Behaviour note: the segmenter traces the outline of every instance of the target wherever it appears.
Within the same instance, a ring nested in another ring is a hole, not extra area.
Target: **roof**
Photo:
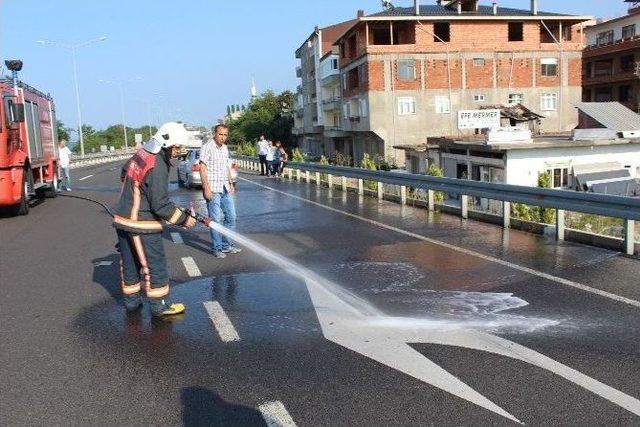
[[[609,182],[599,183],[594,184],[589,187],[589,191],[596,193],[632,197],[640,197],[640,180],[629,179],[629,180]]]
[[[581,111],[609,129],[617,132],[640,131],[640,115],[634,112],[618,102],[577,102],[573,104]]]
[[[328,26],[320,28],[316,27],[313,32],[309,35],[296,51],[297,52],[304,47],[306,43],[320,32],[323,34],[322,49],[321,55],[323,56],[330,52],[333,44],[354,26],[358,22],[357,19],[353,19]]]
[[[526,107],[522,104],[518,103],[513,105],[506,106],[502,105],[488,105],[479,107],[481,110],[486,109],[499,109],[501,114],[501,118],[506,118],[513,119],[517,121],[526,121],[540,119],[545,118],[545,117],[534,112]]]
[[[478,17],[486,16],[510,17],[518,16],[539,17],[560,16],[570,18],[577,18],[576,16],[549,12],[538,12],[537,15],[532,15],[530,10],[518,9],[502,7],[498,6],[497,15],[493,15],[493,6],[478,5],[478,12],[463,12],[459,15],[456,9],[438,5],[420,5],[419,9],[420,13],[419,16],[426,17],[443,17],[450,16],[455,17],[459,16]],[[366,17],[406,17],[415,16],[415,9],[412,7],[393,7],[395,8],[368,15]]]
[[[623,180],[631,179],[630,171],[626,169],[615,169],[617,170],[612,170],[589,173],[579,174],[575,174],[578,181],[582,183],[588,183],[594,181],[609,181],[618,180],[625,179]]]

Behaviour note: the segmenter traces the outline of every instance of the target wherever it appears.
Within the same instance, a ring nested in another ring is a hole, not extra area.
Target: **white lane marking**
[[[183,244],[184,242],[182,237],[180,233],[176,232],[171,232],[170,234],[172,239],[175,244]]]
[[[400,371],[516,422],[521,421],[412,348],[407,343],[426,343],[467,348],[499,354],[540,367],[556,374],[640,416],[640,401],[533,350],[478,329],[483,327],[474,321],[431,318],[405,318],[388,316],[355,295],[304,267],[236,232],[212,222],[210,226],[277,265],[289,273],[304,281],[309,294],[325,338],[342,346]],[[494,329],[495,323],[488,321],[485,328]]]
[[[356,219],[375,225],[379,227],[440,246],[488,261],[503,265],[516,270],[520,271],[564,285],[578,289],[639,308],[640,308],[640,301],[635,300],[621,296],[566,279],[546,273],[500,259],[471,250],[437,240],[415,233],[347,212],[298,196],[293,195],[252,181],[244,178],[238,178],[255,185],[316,206]]]
[[[94,176],[95,175],[90,175],[83,177],[78,180],[81,181],[85,180]]]
[[[203,302],[203,304],[208,314],[222,341],[227,342],[240,341],[240,338],[233,325],[220,304],[216,301]]]
[[[191,277],[199,277],[202,275],[197,265],[192,257],[183,257],[182,260],[184,266],[186,270],[188,275]]]
[[[273,402],[268,402],[261,405],[258,408],[262,415],[268,427],[296,427],[295,423],[286,409],[283,403],[279,401],[275,401]]]
[[[95,267],[107,266],[111,266],[113,263],[113,261],[100,261],[100,262],[93,263]]]

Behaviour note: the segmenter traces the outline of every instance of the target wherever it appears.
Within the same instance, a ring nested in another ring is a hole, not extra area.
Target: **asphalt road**
[[[468,220],[299,183],[243,174],[237,195],[238,233],[263,247],[256,254],[248,249],[219,261],[209,254],[210,237],[206,229],[165,229],[165,245],[172,282],[172,298],[187,303],[187,314],[170,322],[151,320],[147,306],[140,314],[127,316],[120,304],[115,236],[107,211],[93,202],[62,196],[34,207],[27,217],[0,218],[0,381],[0,425],[123,425],[247,426],[262,425],[339,426],[437,425],[617,425],[640,425],[640,261],[606,250],[570,243],[557,244],[551,239]],[[75,191],[67,194],[114,204],[119,195],[118,163],[74,170]],[[183,206],[194,200],[200,210],[204,205],[199,191],[180,189],[173,183],[171,197]],[[286,258],[279,267],[264,257],[274,253]]]

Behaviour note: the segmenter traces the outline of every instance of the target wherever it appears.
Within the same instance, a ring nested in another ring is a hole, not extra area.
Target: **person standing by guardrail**
[[[277,142],[276,143],[276,148],[279,155],[279,162],[277,172],[279,177],[283,175],[284,166],[285,167],[288,161],[288,155],[281,142],[279,141]]]
[[[269,142],[262,134],[258,142],[258,147],[260,167],[261,172],[260,175],[263,176],[267,174],[268,170],[267,156],[269,149]]]
[[[62,181],[62,189],[67,191],[71,191],[70,164],[71,153],[70,149],[66,145],[67,142],[64,138],[59,141],[59,151],[58,155]]]
[[[214,129],[214,138],[203,145],[200,154],[200,173],[204,197],[207,202],[208,214],[211,219],[229,229],[235,229],[236,223],[236,213],[233,196],[235,190],[229,160],[229,152],[225,143],[228,137],[228,126],[219,123]],[[211,228],[212,251],[215,258],[225,258],[227,253],[234,254],[241,252],[240,248],[235,247],[233,243],[225,236]]]

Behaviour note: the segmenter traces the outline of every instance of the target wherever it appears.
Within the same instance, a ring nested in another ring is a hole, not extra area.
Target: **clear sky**
[[[212,125],[224,112],[227,104],[242,104],[248,101],[252,75],[259,92],[269,89],[279,91],[296,87],[294,50],[309,36],[315,25],[325,26],[355,17],[358,8],[369,14],[381,10],[379,0],[110,0],[0,0],[0,59],[19,58],[25,62],[22,78],[27,83],[53,95],[57,105],[59,118],[72,127],[77,122],[70,53],[60,47],[37,45],[36,40],[49,39],[76,43],[106,35],[106,41],[82,48],[77,52],[83,121],[98,128],[121,121],[120,104],[117,86],[100,83],[99,80],[129,79],[142,78],[125,84],[127,121],[129,125],[144,125],[151,118],[152,124],[168,119],[179,119],[192,124]],[[624,15],[627,7],[622,0],[539,0],[540,10],[604,17]],[[498,0],[501,6],[528,9],[530,0]],[[412,0],[394,0],[396,6],[412,6]],[[435,0],[422,0],[421,4],[435,4]],[[491,4],[491,0],[484,0],[481,4]]]

